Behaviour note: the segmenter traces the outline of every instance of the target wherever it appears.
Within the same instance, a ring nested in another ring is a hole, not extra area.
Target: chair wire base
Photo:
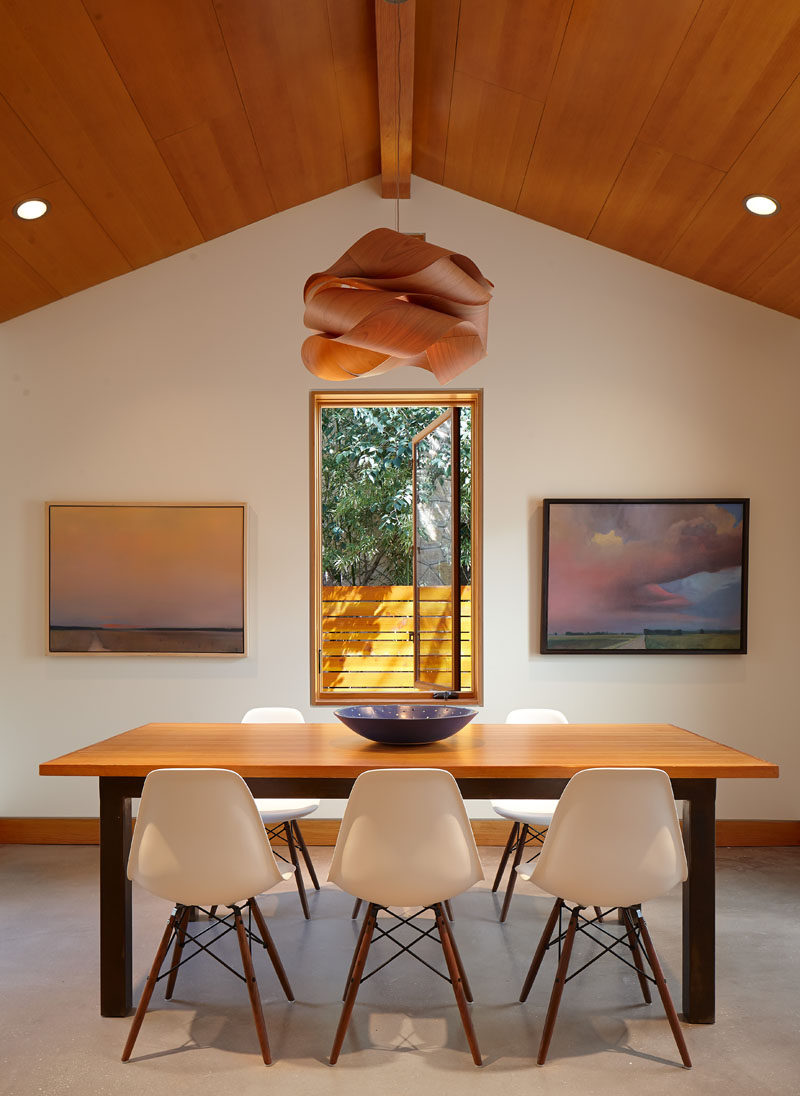
[[[516,883],[518,874],[516,870],[521,863],[525,849],[530,845],[538,846],[534,855],[528,858],[528,862],[538,857],[546,832],[546,827],[538,830],[528,824],[514,821],[498,867],[492,887],[492,893],[496,892],[499,886],[509,858],[513,853],[513,858],[507,884],[499,921],[505,923]]]
[[[455,919],[450,900],[445,900],[443,904],[447,917],[450,922],[454,922]],[[363,900],[356,897],[351,914],[351,919],[356,919],[360,910]]]
[[[298,853],[298,849],[303,858],[313,885],[317,891],[321,888],[309,853],[298,824],[295,819],[273,825],[266,824],[265,827],[274,855],[285,863],[293,865],[295,880],[305,919],[310,919],[310,913]],[[273,843],[277,840],[283,841],[288,848],[289,854],[288,858],[281,853],[279,848]]]
[[[651,1004],[650,983],[657,987],[669,1024],[684,1066],[690,1068],[691,1062],[677,1015],[651,938],[639,906],[610,908],[601,912],[595,907],[595,918],[586,917],[581,906],[571,906],[559,897],[554,903],[522,987],[519,1000],[526,1000],[545,954],[552,946],[557,948],[558,964],[540,1044],[537,1060],[541,1066],[546,1059],[564,986],[605,955],[612,955],[636,972],[644,1001]],[[600,946],[599,952],[577,969],[568,974],[569,963],[575,937],[579,931]],[[616,936],[603,926],[602,920],[618,908],[625,931],[623,936]],[[568,926],[564,931],[562,917],[566,909],[570,914]],[[630,951],[632,961],[619,951],[624,948]],[[650,968],[648,973],[644,961],[645,957]]]
[[[471,990],[447,915],[441,902],[422,908],[409,917],[402,917],[390,908],[369,902],[357,939],[343,996],[343,1006],[330,1057],[331,1064],[336,1064],[344,1040],[360,985],[401,955],[410,955],[430,970],[452,985],[468,1044],[475,1064],[480,1065],[482,1061],[468,1006],[473,999]],[[448,973],[444,974],[412,949],[426,938],[438,942],[442,948]],[[374,939],[387,939],[398,949],[387,959],[364,974],[369,949]],[[404,925],[412,929],[418,934],[408,945],[392,935]],[[414,922],[428,910],[434,913],[434,921],[426,930]],[[382,913],[388,914],[395,922],[388,930],[378,924],[378,916]]]
[[[129,1060],[156,984],[166,977],[167,981],[165,997],[171,1000],[179,968],[202,952],[210,956],[247,986],[263,1059],[266,1065],[271,1063],[269,1046],[252,958],[252,944],[261,945],[266,951],[288,1000],[295,999],[273,940],[255,898],[250,898],[246,902],[229,906],[231,912],[221,917],[216,915],[217,905],[210,908],[176,905],[170,917],[141,996],[122,1056],[123,1061]],[[211,947],[231,932],[236,932],[244,973],[240,973],[217,954]],[[198,930],[188,931],[195,910],[199,910],[208,916],[208,925]],[[169,969],[162,971],[170,946],[175,943]],[[194,945],[194,950],[186,955],[182,954],[187,944]],[[217,930],[205,943],[201,938]],[[245,910],[248,914],[246,926],[242,915]],[[259,931],[253,930],[253,920]]]

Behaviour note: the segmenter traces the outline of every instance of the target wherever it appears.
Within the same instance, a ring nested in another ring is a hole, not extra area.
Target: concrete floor
[[[412,960],[401,959],[362,987],[340,1060],[334,1068],[327,1061],[356,930],[349,898],[328,884],[311,899],[312,921],[304,922],[291,884],[260,898],[298,1000],[286,1003],[263,953],[255,961],[275,1064],[261,1063],[245,987],[205,956],[182,969],[173,1002],[165,1004],[160,983],[129,1064],[119,1062],[130,1019],[101,1019],[98,1008],[97,848],[0,846],[0,1092],[6,1096],[146,1093],[150,1096],[236,1092],[237,1096],[274,1091],[286,1096],[352,1093],[508,1096],[570,1092],[588,1096],[625,1092],[790,1096],[800,1094],[800,848],[719,850],[718,864],[718,1008],[715,1026],[683,1026],[695,1068],[684,1071],[659,1003],[643,1005],[633,973],[612,959],[597,964],[566,987],[547,1065],[534,1063],[554,967],[549,955],[526,1005],[516,1001],[548,905],[519,888],[506,926],[497,924],[498,904],[485,883],[455,901],[455,931],[474,992],[473,1019],[485,1063],[473,1066],[449,986]],[[680,1007],[680,896],[678,891],[644,908],[674,998]],[[134,972],[136,1000],[169,912],[168,905],[137,890],[134,899]],[[331,849],[311,850],[324,879]],[[482,849],[489,880],[500,850]]]

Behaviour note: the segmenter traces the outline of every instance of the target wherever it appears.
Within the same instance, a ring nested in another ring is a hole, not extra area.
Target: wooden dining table
[[[581,769],[597,767],[656,767],[668,772],[676,800],[682,801],[683,838],[688,859],[688,877],[683,886],[682,941],[682,1007],[685,1021],[713,1024],[715,1013],[715,788],[719,778],[777,778],[778,766],[671,724],[587,724],[551,725],[472,724],[442,742],[417,747],[378,745],[362,738],[340,724],[149,723],[40,764],[40,775],[98,777],[100,805],[100,1000],[102,1016],[126,1016],[132,1005],[132,922],[131,885],[125,874],[132,833],[131,800],[139,796],[147,773],[160,767],[229,768],[241,774],[256,797],[346,798],[358,774],[374,768],[443,768],[453,774],[465,798],[558,798],[570,777]]]

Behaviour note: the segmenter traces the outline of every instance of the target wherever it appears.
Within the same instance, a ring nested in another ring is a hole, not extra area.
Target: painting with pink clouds
[[[546,499],[544,513],[541,653],[670,654],[746,653],[746,602],[749,499],[586,500]]]
[[[81,504],[51,503],[48,507],[49,570],[49,652],[62,654],[241,655],[245,653],[245,504]]]

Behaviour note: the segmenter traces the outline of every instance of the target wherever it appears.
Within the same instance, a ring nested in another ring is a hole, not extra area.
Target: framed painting
[[[544,506],[541,653],[551,654],[744,654],[746,648],[749,499],[639,499],[605,500],[545,499]]]
[[[198,504],[124,503],[56,503],[48,503],[48,652],[55,654],[176,655],[243,656],[246,652],[246,505],[242,503]]]

